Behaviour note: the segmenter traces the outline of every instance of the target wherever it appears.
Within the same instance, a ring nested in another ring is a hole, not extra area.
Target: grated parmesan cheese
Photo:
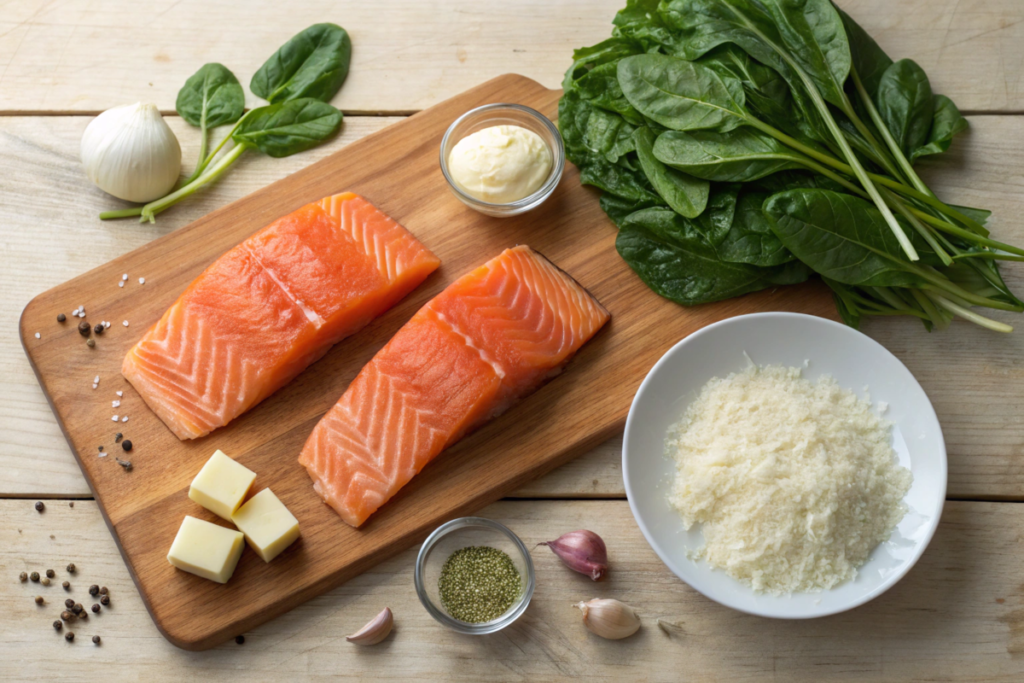
[[[854,578],[875,547],[886,539],[907,510],[902,500],[912,484],[911,472],[899,465],[889,439],[890,424],[873,411],[869,400],[861,399],[826,375],[813,383],[801,377],[801,369],[778,366],[754,367],[722,379],[713,378],[669,433],[665,452],[676,461],[677,474],[668,500],[680,513],[687,529],[701,523],[705,545],[692,555],[759,591],[777,595],[826,590]]]

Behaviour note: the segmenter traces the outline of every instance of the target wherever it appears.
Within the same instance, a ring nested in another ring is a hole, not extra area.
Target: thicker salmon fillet
[[[361,371],[335,406],[319,421],[298,458],[314,481],[314,489],[350,525],[358,527],[442,451],[477,426],[498,415],[560,371],[578,349],[594,335],[609,318],[608,312],[579,284],[530,247],[520,246],[510,249],[456,281],[423,307]]]
[[[201,437],[233,420],[290,381],[337,342],[355,332],[403,298],[439,266],[440,261],[402,226],[356,194],[344,193],[306,205],[256,233],[209,266],[129,352],[123,362],[122,373],[172,432],[182,440]]]

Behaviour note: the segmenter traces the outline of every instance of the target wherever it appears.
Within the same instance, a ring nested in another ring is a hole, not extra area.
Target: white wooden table
[[[712,604],[672,576],[645,544],[624,501],[617,438],[482,512],[508,523],[531,545],[583,526],[602,534],[610,549],[612,572],[600,585],[566,571],[547,549],[535,550],[539,586],[527,615],[504,632],[485,638],[460,637],[437,626],[417,602],[412,585],[413,549],[258,629],[240,646],[231,642],[205,654],[180,651],[160,637],[145,610],[20,348],[15,323],[31,297],[321,158],[360,137],[502,72],[518,72],[556,88],[574,47],[595,43],[610,34],[609,22],[623,0],[481,0],[341,2],[62,0],[16,0],[0,6],[0,680],[299,680],[369,677],[378,680],[554,680],[572,677],[612,680],[1024,680],[1024,505],[1024,441],[1024,326],[1006,338],[960,323],[944,333],[928,334],[913,320],[871,321],[864,330],[899,356],[919,378],[939,412],[949,450],[949,499],[938,534],[919,565],[888,594],[852,612],[812,622],[769,622]],[[280,161],[251,155],[218,185],[161,216],[157,225],[99,222],[97,212],[118,205],[85,181],[78,159],[78,141],[91,116],[111,106],[142,100],[156,102],[181,140],[186,164],[198,154],[197,133],[172,114],[177,89],[204,61],[221,61],[244,83],[273,50],[299,29],[322,20],[347,27],[355,44],[351,74],[334,103],[347,114],[341,136],[321,148]],[[926,164],[926,179],[949,201],[994,209],[993,232],[1007,241],[1024,244],[1024,3],[1017,0],[843,0],[840,4],[868,28],[892,55],[913,57],[930,73],[936,91],[950,95],[969,116],[972,128],[946,157]],[[74,595],[82,603],[89,583],[109,585],[114,604],[68,644],[49,627],[63,590],[18,583],[18,572],[55,568],[61,581],[68,561],[78,564]],[[643,612],[644,629],[622,642],[600,641],[583,629],[571,603],[597,596],[620,597]],[[343,640],[387,604],[396,612],[396,634],[376,648],[358,649]],[[1024,289],[1024,266],[1007,267],[1010,285]],[[681,624],[671,635],[654,625],[659,617]],[[31,599],[43,593],[52,605],[39,609]],[[103,636],[102,647],[87,642],[95,632]],[[48,505],[42,516],[33,509],[37,499]]]

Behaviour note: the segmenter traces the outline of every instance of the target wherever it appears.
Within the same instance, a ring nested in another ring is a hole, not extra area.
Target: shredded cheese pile
[[[880,418],[868,401],[841,387],[827,375],[813,383],[801,377],[800,369],[780,366],[752,367],[723,379],[713,378],[670,431],[665,447],[678,466],[669,502],[680,512],[687,529],[701,523],[705,546],[692,555],[759,591],[777,595],[827,590],[855,577],[859,568],[879,543],[885,541],[907,510],[902,501],[912,482],[911,472],[899,465],[889,440],[890,423]]]

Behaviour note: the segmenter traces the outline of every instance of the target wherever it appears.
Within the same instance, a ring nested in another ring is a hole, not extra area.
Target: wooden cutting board
[[[599,209],[596,192],[580,185],[577,170],[569,164],[555,194],[539,209],[516,218],[489,218],[466,208],[449,192],[438,165],[439,144],[448,124],[468,109],[491,102],[520,102],[555,118],[560,94],[524,77],[506,74],[354,143],[323,160],[118,259],[36,297],[21,318],[21,339],[39,380],[158,628],[174,645],[203,650],[246,631],[351,578],[422,539],[442,522],[474,511],[606,440],[622,429],[632,397],[648,370],[669,347],[695,330],[721,319],[753,311],[784,310],[836,317],[829,293],[818,283],[776,289],[712,305],[684,309],[650,292],[615,253],[615,228]],[[252,233],[306,203],[342,191],[357,191],[404,225],[444,261],[442,267],[405,300],[357,334],[339,344],[294,381],[232,424],[198,441],[182,443],[147,408],[119,371],[125,353],[208,264]],[[296,455],[319,418],[334,404],[360,369],[420,306],[459,276],[519,242],[538,249],[589,289],[610,311],[613,319],[577,356],[563,373],[513,409],[441,455],[359,530],[347,526],[316,494]],[[184,514],[220,522],[186,497],[191,480],[211,453],[220,448],[258,474],[254,490],[270,487],[299,519],[303,538],[268,565],[247,548],[230,583],[222,586],[172,568],[165,557]],[[113,323],[88,349],[70,312],[84,304],[89,323]],[[127,455],[115,441],[118,431],[135,447]],[[131,472],[118,465],[114,456],[132,461]],[[130,417],[127,423],[111,421],[113,414]],[[61,311],[69,316],[63,325],[55,321]],[[131,276],[120,288],[123,272]]]

